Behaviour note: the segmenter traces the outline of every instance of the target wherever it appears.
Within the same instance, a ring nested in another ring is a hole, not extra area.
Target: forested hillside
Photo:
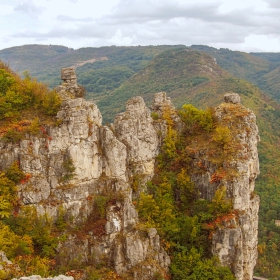
[[[280,92],[279,87],[280,79],[278,74],[280,65],[279,57],[280,57],[279,53],[247,53],[235,51],[232,51],[228,49],[217,49],[206,46],[194,45],[190,49],[198,50],[209,54],[216,59],[218,64],[223,68],[229,72],[236,77],[240,78],[245,79],[257,86],[267,94],[273,98],[278,101],[280,100]]]
[[[60,69],[64,67],[68,67],[72,66],[76,67],[79,80],[87,90],[87,95],[89,99],[99,100],[102,95],[106,95],[134,74],[144,67],[158,54],[164,50],[170,48],[176,48],[179,46],[150,46],[144,47],[140,46],[136,47],[119,47],[83,48],[75,50],[61,46],[57,46],[25,45],[27,46],[9,48],[9,49],[0,50],[0,59],[10,65],[17,73],[21,74],[26,70],[40,81],[46,83],[52,88],[56,86],[60,83]]]

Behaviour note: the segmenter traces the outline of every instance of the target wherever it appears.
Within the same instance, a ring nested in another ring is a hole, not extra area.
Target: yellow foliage
[[[216,143],[221,145],[224,146],[230,142],[231,141],[232,141],[231,133],[229,128],[225,126],[218,126],[215,130],[212,138]]]
[[[18,254],[29,254],[33,253],[34,249],[33,248],[33,244],[31,238],[27,236],[21,237],[12,232],[10,228],[2,222],[0,220],[0,248],[6,253],[7,257],[12,259],[13,258]]]

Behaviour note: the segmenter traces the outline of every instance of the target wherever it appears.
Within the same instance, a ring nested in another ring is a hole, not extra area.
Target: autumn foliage
[[[42,123],[47,122],[45,121],[51,122],[53,116],[55,116],[59,109],[61,104],[61,100],[58,94],[54,91],[49,90],[46,85],[38,82],[25,71],[23,80],[6,65],[0,61],[0,137],[4,138],[4,140],[9,141],[16,142],[22,139],[23,135],[26,133],[34,133],[34,123],[36,120]]]

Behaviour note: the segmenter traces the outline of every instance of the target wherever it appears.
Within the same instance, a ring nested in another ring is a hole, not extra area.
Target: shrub
[[[213,118],[211,109],[204,110],[200,110],[190,104],[187,104],[183,105],[181,110],[179,110],[179,114],[182,120],[185,124],[187,129],[190,133],[194,133],[197,129],[202,129],[208,132],[210,132],[213,128]]]
[[[5,173],[6,177],[12,181],[16,184],[20,183],[21,180],[25,177],[25,173],[19,168],[19,164],[16,160],[6,171]]]
[[[43,110],[47,115],[51,115],[52,116],[56,115],[59,109],[60,109],[61,103],[61,99],[59,95],[54,91],[54,90],[46,94],[45,95],[43,99],[42,106]]]
[[[222,146],[224,146],[230,142],[232,141],[231,133],[229,128],[225,126],[217,126],[219,127],[215,128],[214,134],[212,138],[216,143]]]

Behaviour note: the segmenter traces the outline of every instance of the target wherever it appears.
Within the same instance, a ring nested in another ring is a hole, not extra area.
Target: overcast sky
[[[250,51],[267,51],[280,52],[280,0],[97,0],[0,0],[0,49],[28,44],[43,44],[62,45],[76,49],[83,47],[94,47],[116,45],[140,45],[183,44],[189,46],[195,44],[201,44],[221,48],[228,48],[233,50]]]

